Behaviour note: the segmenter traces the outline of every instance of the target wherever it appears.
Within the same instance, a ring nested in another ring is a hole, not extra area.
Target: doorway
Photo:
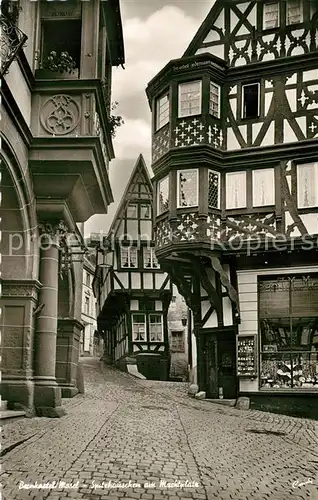
[[[236,332],[234,328],[218,330],[213,332],[201,333],[202,342],[201,359],[203,360],[202,367],[202,386],[205,391],[208,398],[217,399],[220,397],[220,387],[224,399],[236,399],[237,395],[236,357]]]

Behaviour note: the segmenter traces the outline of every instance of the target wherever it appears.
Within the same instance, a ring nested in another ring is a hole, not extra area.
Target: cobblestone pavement
[[[3,432],[2,480],[4,500],[81,499],[91,500],[118,499],[180,500],[184,499],[257,500],[318,500],[318,431],[316,422],[255,411],[243,411],[187,398],[187,384],[136,380],[127,375],[108,368],[102,368],[98,361],[84,359],[86,393],[64,402],[68,414],[60,419],[27,419],[5,425]],[[28,484],[38,485],[48,483],[46,489],[22,488]],[[10,451],[9,447],[20,441],[24,441]]]

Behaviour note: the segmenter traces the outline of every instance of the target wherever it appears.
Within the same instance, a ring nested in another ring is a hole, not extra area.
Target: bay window
[[[157,192],[157,215],[159,215],[169,209],[169,189],[170,185],[169,181],[169,177],[167,176],[159,181],[158,183]]]
[[[266,206],[275,204],[275,190],[274,169],[272,168],[265,169],[253,170],[253,206],[256,207]]]
[[[246,208],[246,171],[241,171],[237,172],[230,172],[226,174],[226,209]]]
[[[158,130],[168,123],[169,121],[170,104],[169,103],[169,96],[170,95],[166,94],[165,95],[158,99],[157,98],[156,105],[156,130]]]
[[[314,163],[303,164],[297,165],[297,194],[298,208],[303,208],[318,207],[318,162]]]
[[[185,207],[189,207],[198,206],[198,169],[189,169],[185,170],[177,170],[177,190],[178,194],[177,205],[178,208]]]
[[[261,361],[261,388],[311,388],[318,389],[318,275],[295,275],[275,278],[265,278],[259,281],[259,317]]]
[[[201,114],[202,87],[202,82],[200,81],[196,81],[179,84],[179,90],[178,113],[178,117],[184,117],[196,115]]]

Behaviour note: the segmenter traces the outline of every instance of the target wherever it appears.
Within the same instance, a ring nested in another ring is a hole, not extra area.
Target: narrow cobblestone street
[[[1,480],[4,500],[45,499],[144,499],[155,500],[165,498],[172,500],[190,499],[283,500],[318,500],[318,437],[317,422],[255,411],[243,411],[191,399],[186,394],[187,384],[166,382],[140,381],[110,368],[102,368],[99,361],[87,358],[83,361],[85,377],[85,394],[63,402],[68,414],[60,419],[37,418],[8,423],[3,427]],[[26,484],[53,483],[61,488],[26,489]]]

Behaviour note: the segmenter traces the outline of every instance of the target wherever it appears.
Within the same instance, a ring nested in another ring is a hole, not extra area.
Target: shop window
[[[242,208],[246,207],[246,171],[240,171],[238,172],[231,172],[226,174],[226,209],[233,209]]]
[[[318,162],[306,164],[297,165],[297,194],[298,208],[305,208],[314,207],[318,206]]]
[[[211,170],[209,170],[208,187],[209,191],[208,192],[208,204],[209,208],[214,208],[219,209],[220,207],[220,174]]]
[[[177,172],[178,178],[178,202],[177,204],[178,208],[183,207],[192,207],[198,205],[198,169],[188,169]]]
[[[146,341],[146,328],[145,315],[143,314],[133,314],[132,317],[132,339],[135,343],[136,342]]]
[[[271,3],[266,3],[264,4],[263,13],[263,29],[270,29],[275,28],[279,26],[279,2],[269,2]]]
[[[196,115],[201,114],[201,107],[202,85],[202,81],[195,81],[193,82],[179,84],[179,96],[178,117],[183,117]]]
[[[271,168],[267,169],[253,170],[253,206],[255,207],[266,206],[275,204],[275,188],[274,173],[274,169]]]
[[[143,251],[143,255],[144,267],[147,268],[159,268],[159,264],[155,254],[155,251],[153,247],[144,247]]]
[[[157,214],[159,215],[169,209],[169,177],[167,176],[159,181],[158,183],[157,200]]]
[[[156,107],[156,130],[158,130],[169,122],[169,115],[170,109],[169,100],[169,96],[170,95],[166,94],[165,95],[158,99],[157,98]]]
[[[212,82],[210,82],[210,94],[209,113],[216,118],[220,118],[220,86]]]
[[[184,352],[184,332],[182,331],[172,331],[171,334],[171,351],[176,352]]]
[[[137,247],[128,247],[122,246],[120,250],[121,250],[121,267],[128,268],[137,268]]]
[[[128,204],[127,209],[127,218],[137,219],[138,217],[138,208],[137,204]]]
[[[254,83],[252,84],[242,85],[242,118],[245,119],[251,118],[255,118],[259,117],[260,113],[260,83]]]
[[[163,326],[162,315],[160,314],[150,314],[149,317],[149,341],[152,342],[163,342]]]
[[[318,298],[318,275],[296,275],[294,276],[285,276],[274,279],[264,279],[259,282],[259,306],[261,353],[261,387],[278,389],[299,388],[307,389],[311,388],[318,389],[318,314],[317,310]]]
[[[303,21],[302,3],[301,0],[287,0],[286,7],[286,24],[289,25],[300,23]]]
[[[51,21],[43,21],[42,28],[42,58],[46,58],[50,53],[51,51],[55,51],[59,55],[63,52],[68,52],[68,53],[76,63],[76,68],[80,68],[81,48],[81,20],[57,20]]]

